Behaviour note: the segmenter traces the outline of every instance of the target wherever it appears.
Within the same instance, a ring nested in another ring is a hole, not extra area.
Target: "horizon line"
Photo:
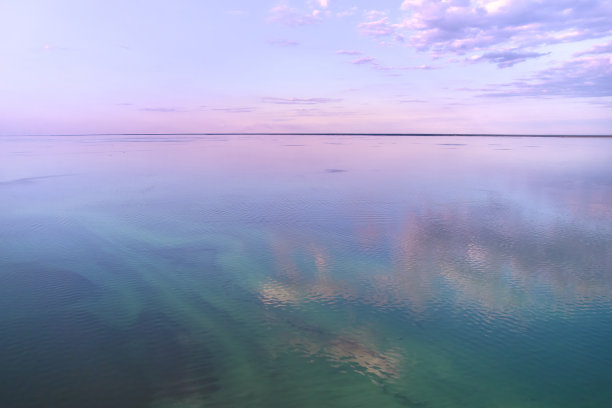
[[[5,134],[0,136],[52,136],[63,137],[86,136],[230,136],[234,135],[239,136],[263,136],[267,135],[276,136],[392,136],[396,137],[405,136],[445,136],[476,137],[489,137],[493,136],[502,137],[527,137],[586,138],[612,138],[612,134],[526,134],[504,133],[401,133],[383,132],[379,133],[363,132],[182,132],[178,133],[78,133],[56,134]]]

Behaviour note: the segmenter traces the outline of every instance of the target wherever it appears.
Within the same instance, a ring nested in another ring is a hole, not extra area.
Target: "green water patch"
[[[4,323],[0,344],[0,364],[2,371],[0,398],[3,406],[18,407],[60,406],[68,408],[85,406],[98,407],[116,406],[121,407],[145,407],[148,399],[146,382],[125,345],[126,334],[107,326],[90,315],[77,312],[47,313],[42,311],[38,316]]]
[[[14,316],[28,316],[52,309],[63,309],[71,306],[88,302],[101,296],[103,291],[101,287],[80,274],[66,269],[53,268],[41,263],[31,262],[27,263],[20,263],[4,264],[0,273],[0,321]]]
[[[216,392],[218,388],[212,354],[201,341],[194,341],[187,330],[163,314],[155,312],[142,312],[130,328],[122,330],[107,325],[93,316],[83,312],[74,311],[58,313],[41,312],[37,317],[5,322],[0,344],[0,364],[2,368],[0,399],[4,406],[16,407],[59,406],[68,408],[85,406],[98,407],[146,407],[161,396],[182,396],[192,394],[196,389],[198,394],[205,395]]]

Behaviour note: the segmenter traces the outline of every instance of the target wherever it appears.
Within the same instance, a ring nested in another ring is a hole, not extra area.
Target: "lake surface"
[[[612,138],[296,136],[139,136],[0,137],[0,406],[4,408],[41,407],[173,407],[422,407],[517,408],[608,407],[612,398]]]

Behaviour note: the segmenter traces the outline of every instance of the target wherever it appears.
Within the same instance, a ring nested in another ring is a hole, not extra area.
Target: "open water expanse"
[[[0,137],[0,407],[7,408],[392,407],[445,408],[604,408],[612,405],[612,138],[297,136],[139,136]]]

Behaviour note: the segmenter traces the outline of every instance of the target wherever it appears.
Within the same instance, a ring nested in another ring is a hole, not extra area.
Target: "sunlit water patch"
[[[0,139],[0,242],[0,406],[5,407],[308,407],[605,407],[612,396],[612,139],[444,137],[252,136],[145,136],[13,137]]]

